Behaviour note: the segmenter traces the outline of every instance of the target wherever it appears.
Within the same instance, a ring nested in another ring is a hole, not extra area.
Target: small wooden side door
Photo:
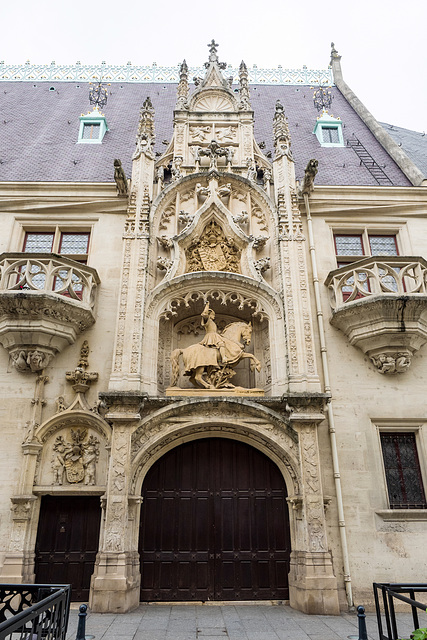
[[[67,497],[43,496],[41,506],[35,553],[35,564],[36,582],[44,584],[72,584],[72,601],[87,601],[89,597],[90,582],[98,549],[101,514],[100,500],[98,496],[79,496]]]

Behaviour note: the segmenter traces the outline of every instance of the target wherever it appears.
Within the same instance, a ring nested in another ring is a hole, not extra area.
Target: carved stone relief
[[[53,485],[63,485],[65,479],[68,484],[84,483],[86,485],[96,485],[96,466],[99,459],[99,439],[92,435],[88,436],[87,430],[83,429],[70,429],[70,440],[66,441],[62,435],[56,437],[53,447],[53,455],[51,461],[51,466],[53,474]]]
[[[227,238],[219,224],[214,220],[208,223],[199,239],[194,242],[186,251],[187,265],[187,272],[200,271],[228,271],[238,273],[240,272],[240,251],[231,238]]]

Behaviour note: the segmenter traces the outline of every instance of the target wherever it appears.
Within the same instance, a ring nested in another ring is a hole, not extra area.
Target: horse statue
[[[252,328],[251,323],[239,322],[234,322],[227,325],[222,332],[218,333],[217,327],[214,321],[215,315],[214,311],[210,309],[208,302],[202,314],[202,325],[207,333],[201,342],[183,349],[175,349],[171,355],[172,377],[172,386],[177,385],[180,369],[180,356],[182,356],[185,368],[184,375],[188,375],[192,384],[197,388],[215,389],[224,388],[232,389],[236,387],[230,383],[230,379],[235,375],[234,367],[243,359],[248,357],[251,361],[250,366],[252,371],[261,369],[261,363],[253,354],[244,352],[245,346],[251,342]]]

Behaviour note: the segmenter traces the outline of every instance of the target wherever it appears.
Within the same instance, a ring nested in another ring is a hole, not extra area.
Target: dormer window
[[[78,143],[93,144],[100,144],[102,141],[105,134],[108,130],[108,128],[105,116],[96,108],[92,111],[85,115],[80,116],[80,125]]]
[[[323,113],[318,118],[313,132],[323,147],[333,147],[344,146],[344,142],[342,130],[342,124],[341,120],[330,115],[324,110]]]

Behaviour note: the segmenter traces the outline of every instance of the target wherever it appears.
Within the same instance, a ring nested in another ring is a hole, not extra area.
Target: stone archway
[[[286,485],[278,467],[264,454],[254,447],[235,439],[209,437],[190,441],[179,445],[165,453],[149,470],[143,484],[139,549],[141,560],[141,601],[261,600],[289,598],[288,578],[290,555],[290,536]]]

